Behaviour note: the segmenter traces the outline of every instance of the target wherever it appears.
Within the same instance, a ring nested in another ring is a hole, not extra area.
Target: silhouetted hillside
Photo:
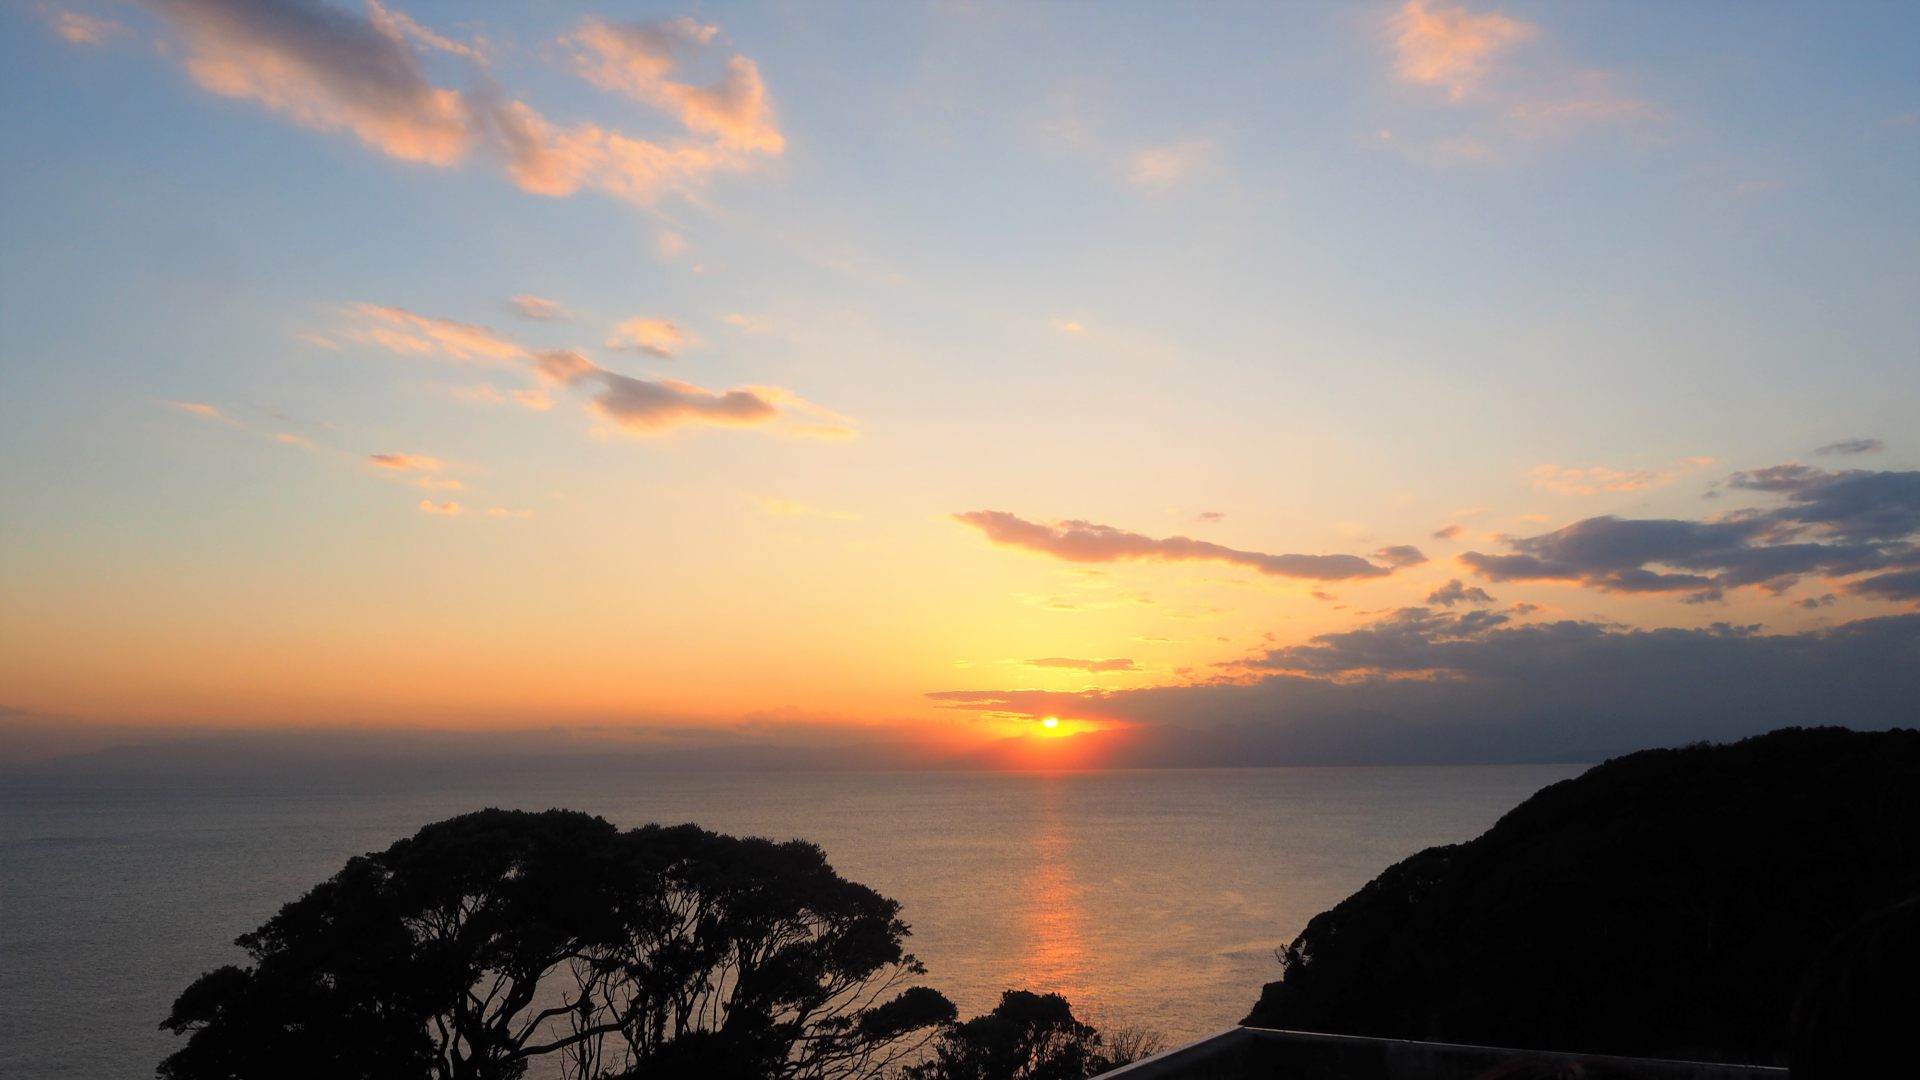
[[[1624,1054],[1783,1064],[1792,1001],[1809,964],[1833,938],[1865,915],[1920,891],[1920,731],[1859,732],[1795,727],[1733,743],[1647,751],[1615,759],[1534,795],[1474,841],[1426,850],[1395,865],[1333,909],[1316,917],[1286,951],[1284,978],[1267,986],[1246,1023],[1306,1030]]]

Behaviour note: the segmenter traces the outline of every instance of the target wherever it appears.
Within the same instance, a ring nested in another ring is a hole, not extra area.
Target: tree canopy
[[[875,1076],[903,1062],[956,1016],[940,993],[908,983],[925,970],[902,946],[910,932],[895,902],[836,874],[815,844],[728,837],[689,825],[621,830],[581,813],[486,810],[435,823],[381,852],[363,855],[237,942],[253,962],[205,973],[182,993],[162,1027],[189,1038],[159,1066],[163,1080],[418,1078],[426,1080],[512,1080],[541,1058],[578,1080],[690,1075],[818,1080]]]
[[[1472,842],[1428,849],[1401,862],[1308,925],[1283,953],[1284,978],[1268,985],[1246,1023],[1374,1036],[1768,1064],[1785,1061],[1787,1022],[1804,976],[1831,940],[1868,914],[1920,892],[1920,731],[1867,733],[1825,728],[1784,730],[1734,743],[1645,751],[1616,759],[1538,793]]]
[[[954,1025],[940,1035],[930,1059],[904,1070],[904,1080],[1084,1080],[1158,1050],[1158,1036],[1127,1028],[1111,1044],[1094,1027],[1075,1018],[1068,1000],[1056,993],[1039,994],[1022,990],[1007,990],[991,1012]]]

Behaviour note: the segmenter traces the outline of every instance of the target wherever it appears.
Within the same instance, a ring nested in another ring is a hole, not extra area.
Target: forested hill
[[[1617,758],[1537,793],[1471,842],[1428,849],[1391,867],[1353,896],[1313,919],[1284,954],[1284,977],[1266,987],[1246,1023],[1297,1029],[1535,1048],[1783,1064],[1793,999],[1811,962],[1838,934],[1872,912],[1920,892],[1920,731],[1855,732],[1837,728],[1792,728],[1733,743],[1645,751]]]

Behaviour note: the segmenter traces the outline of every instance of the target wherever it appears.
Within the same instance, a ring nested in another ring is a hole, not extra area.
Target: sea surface
[[[146,1078],[177,1040],[156,1028],[177,993],[203,970],[244,958],[230,943],[359,853],[380,849],[428,822],[480,807],[576,808],[623,825],[691,821],[718,831],[817,841],[840,872],[902,902],[929,983],[952,997],[966,1017],[989,1009],[1004,988],[1063,992],[1085,1020],[1153,1028],[1178,1043],[1236,1023],[1279,970],[1273,951],[1391,863],[1430,845],[1469,840],[1537,789],[1582,771],[1580,766],[1321,768],[1034,774],[983,773],[632,772],[559,768],[534,764],[408,772],[392,769],[165,780],[81,775],[0,777],[0,1078]]]

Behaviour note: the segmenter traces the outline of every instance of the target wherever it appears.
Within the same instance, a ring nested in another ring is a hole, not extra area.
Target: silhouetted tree
[[[166,1080],[429,1078],[436,1080],[513,1080],[536,1058],[552,1054],[566,1076],[586,1078],[686,1075],[823,1078],[872,1076],[904,1059],[955,1016],[950,1002],[930,989],[902,985],[925,969],[901,947],[909,932],[894,902],[836,875],[814,844],[735,839],[687,826],[619,831],[601,819],[567,811],[533,813],[487,810],[431,825],[382,852],[362,856],[239,942],[254,963],[211,971],[186,988],[162,1027],[190,1037],[159,1069]]]
[[[931,1059],[905,1070],[905,1080],[1082,1080],[1131,1062],[1136,1052],[1154,1053],[1160,1040],[1158,1036],[1127,1028],[1127,1047],[1102,1049],[1102,1037],[1095,1028],[1074,1018],[1068,1000],[1056,993],[1041,994],[1008,989],[992,1012],[952,1026],[938,1038]]]

